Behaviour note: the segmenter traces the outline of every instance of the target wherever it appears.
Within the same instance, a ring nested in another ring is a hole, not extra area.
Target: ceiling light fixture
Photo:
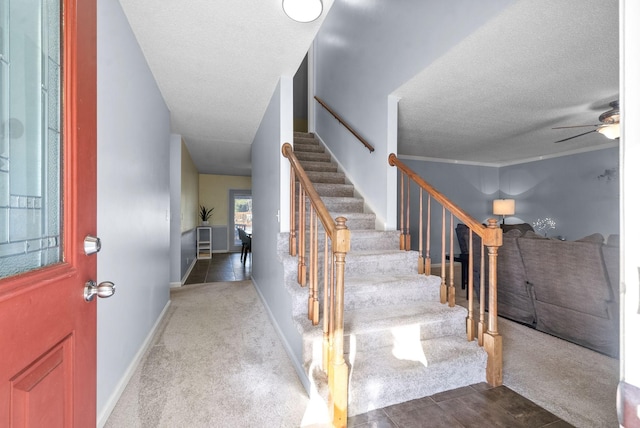
[[[600,126],[595,130],[599,133],[610,139],[616,139],[620,137],[620,124],[618,123],[612,123],[614,124],[602,125]]]
[[[286,15],[290,18],[295,21],[304,23],[311,22],[318,18],[322,13],[323,5],[321,0],[283,0],[282,7]]]

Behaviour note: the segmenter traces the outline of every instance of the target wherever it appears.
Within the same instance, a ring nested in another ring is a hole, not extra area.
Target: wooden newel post
[[[348,368],[344,359],[344,317],[344,283],[346,254],[350,249],[350,232],[346,226],[346,218],[339,216],[336,220],[336,233],[333,241],[334,249],[336,272],[335,302],[333,340],[332,359],[332,367],[329,380],[331,399],[333,427],[347,427],[348,381]]]
[[[498,386],[503,384],[502,369],[503,364],[502,357],[502,338],[498,331],[497,300],[497,263],[498,249],[502,244],[502,231],[498,226],[496,219],[489,219],[489,224],[485,232],[484,241],[487,247],[488,251],[489,287],[489,311],[488,330],[483,334],[484,342],[483,346],[488,355],[486,379],[488,383],[493,386]]]

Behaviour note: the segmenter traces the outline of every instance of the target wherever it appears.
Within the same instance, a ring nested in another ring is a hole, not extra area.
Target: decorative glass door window
[[[241,246],[242,242],[238,234],[237,229],[240,228],[249,234],[252,234],[252,195],[246,192],[233,194],[232,202],[233,206],[234,231],[234,246]]]
[[[59,0],[0,0],[0,278],[34,269],[61,261],[61,118],[61,14]]]

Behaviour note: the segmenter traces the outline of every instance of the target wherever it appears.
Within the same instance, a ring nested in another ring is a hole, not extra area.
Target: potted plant
[[[201,220],[201,224],[204,225],[208,225],[209,223],[208,221],[211,216],[214,209],[214,208],[209,209],[209,210],[204,206],[200,206],[199,215]]]

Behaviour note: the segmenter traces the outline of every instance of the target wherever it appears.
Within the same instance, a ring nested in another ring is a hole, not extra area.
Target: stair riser
[[[326,153],[304,152],[296,152],[295,154],[297,158],[301,161],[306,161],[323,162],[321,161],[330,162],[331,160],[330,154]]]
[[[345,184],[345,177],[343,173],[337,172],[325,172],[311,171],[307,171],[307,175],[311,182],[315,184],[316,183],[344,184]]]
[[[416,368],[410,372],[402,371],[394,371],[395,376],[387,380],[383,381],[375,376],[352,377],[350,382],[348,415],[351,417],[371,410],[385,407],[395,404],[401,403],[478,383],[486,382],[486,357],[475,353],[469,353],[468,358],[463,355],[450,361],[441,361],[435,364],[427,360],[429,366],[425,367],[416,361]],[[358,371],[358,362],[356,361],[354,370]],[[481,350],[474,342],[470,344]]]
[[[295,135],[294,138],[294,145],[298,143],[305,144],[319,144],[319,142],[313,135],[305,136]]]
[[[319,183],[314,186],[316,191],[320,196],[339,197],[354,197],[354,190],[353,185],[347,184],[333,184]]]
[[[340,198],[322,197],[322,200],[326,208],[331,212],[343,212],[364,213],[364,202],[362,199],[354,198]],[[306,204],[307,210],[311,204],[307,200]]]
[[[439,278],[415,274],[400,278],[397,282],[389,281],[363,280],[345,279],[345,312],[375,308],[382,308],[383,312],[387,314],[389,307],[405,305],[434,304],[440,305],[440,282]],[[309,277],[305,286],[301,288],[297,281],[297,262],[291,266],[295,270],[287,275],[289,290],[293,301],[292,310],[294,317],[308,314],[309,282]],[[318,297],[321,311],[324,303],[324,276],[323,267],[318,274]]]
[[[323,147],[316,143],[304,143],[298,142],[294,144],[294,153],[297,155],[302,152],[309,152],[324,153],[325,151]]]
[[[379,251],[389,250],[390,251],[398,250],[399,244],[399,232],[393,231],[380,231],[352,230],[351,236],[350,246],[351,252],[368,250]],[[289,234],[281,234],[278,243],[278,252],[289,254]],[[320,227],[318,236],[319,250],[324,251],[324,233]],[[307,230],[306,239],[308,239],[309,235]]]
[[[409,272],[417,272],[417,252],[398,251],[394,253],[380,255],[375,253],[371,255],[363,255],[356,252],[347,253],[345,267],[345,279],[360,279],[366,277],[380,277],[392,275],[403,275]],[[297,273],[298,261],[296,257],[291,257],[291,266],[285,268],[285,279],[290,275],[289,277],[297,280]],[[324,251],[319,251],[318,258],[318,263],[320,267],[324,266]],[[288,269],[294,270],[290,273]],[[308,263],[308,256],[305,263]]]
[[[387,347],[403,347],[412,346],[411,342],[424,341],[445,337],[465,334],[465,318],[456,318],[449,320],[436,319],[432,320],[425,318],[424,322],[410,326],[410,328],[391,328],[356,334],[350,334],[346,325],[343,345],[345,354],[349,354],[353,349],[353,353],[366,352]],[[315,353],[322,344],[321,336],[315,333],[303,336],[303,361],[309,365],[316,357]],[[318,330],[323,329],[319,323]],[[303,321],[311,323],[307,320]]]
[[[330,213],[331,218],[335,219],[339,217],[343,217],[347,218],[346,226],[351,230],[371,230],[375,229],[375,215],[368,214],[364,213]],[[308,213],[306,216],[306,227],[308,228],[310,219],[310,215]],[[296,218],[296,222],[295,224],[296,228],[299,228],[299,223]],[[322,229],[320,221],[318,219],[319,229]]]
[[[350,278],[361,278],[365,276],[381,276],[399,274],[405,274],[409,272],[416,272],[417,266],[417,252],[401,251],[395,253],[383,255],[376,254],[368,255],[363,255],[355,253],[349,253],[347,256],[347,261],[345,269],[345,277]]]
[[[304,161],[300,161],[303,167],[307,173],[311,171],[326,172],[338,172],[338,166],[329,162],[322,162]]]

